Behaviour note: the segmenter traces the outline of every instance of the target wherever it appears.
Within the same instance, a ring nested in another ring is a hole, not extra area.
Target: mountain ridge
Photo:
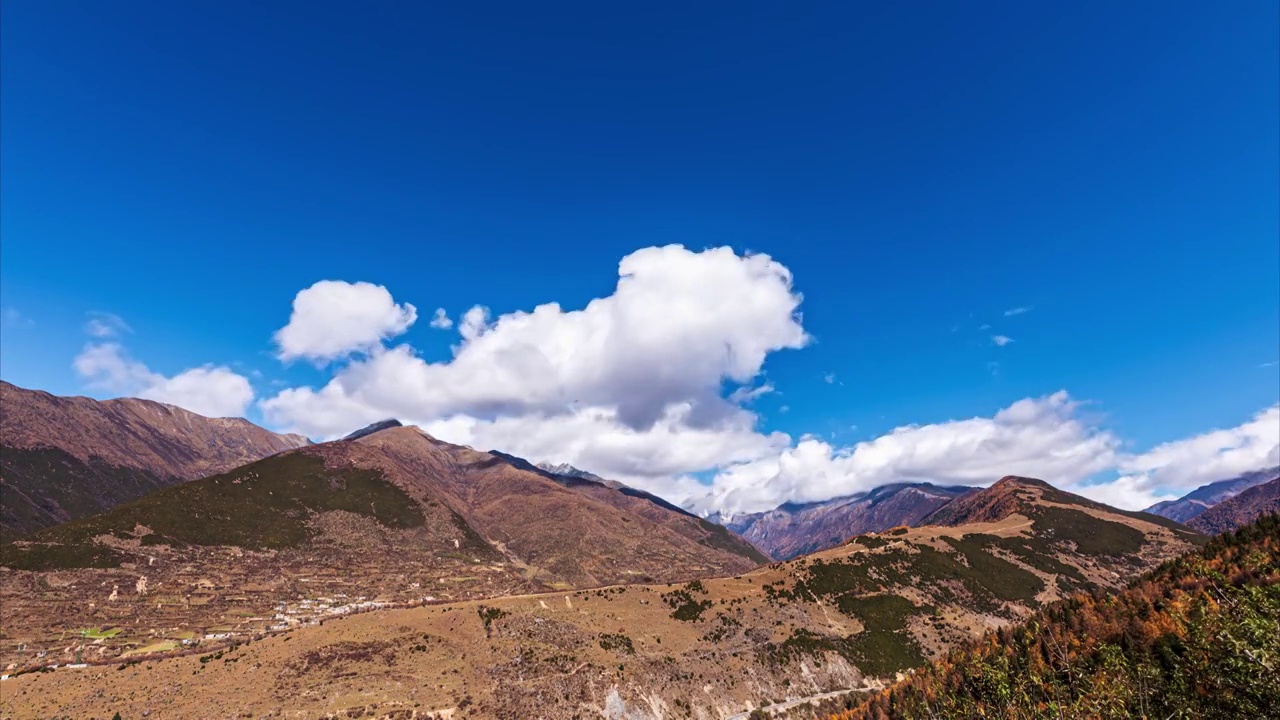
[[[5,492],[0,496],[0,530],[10,537],[86,516],[175,483],[223,471],[269,455],[310,444],[304,436],[275,434],[242,418],[208,418],[172,405],[132,397],[101,401],[79,396],[65,397],[0,381],[0,478]]]
[[[1187,524],[1195,530],[1212,535],[1236,530],[1242,526],[1253,522],[1261,516],[1280,512],[1280,474],[1267,482],[1255,485],[1217,504],[1196,516]]]
[[[1163,501],[1146,508],[1144,512],[1160,515],[1176,521],[1186,523],[1212,507],[1229,499],[1254,486],[1264,483],[1280,474],[1280,466],[1244,473],[1235,477],[1217,481],[1203,485],[1175,500]]]
[[[926,516],[959,496],[972,492],[971,488],[960,486],[941,486],[928,483],[889,483],[861,493],[811,503],[785,503],[772,510],[725,518],[713,513],[708,519],[719,522],[747,539],[777,559],[788,559],[837,545],[854,536],[868,532],[877,532],[901,525],[914,525]]]

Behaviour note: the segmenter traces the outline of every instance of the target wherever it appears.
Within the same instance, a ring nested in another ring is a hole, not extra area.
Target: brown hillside
[[[1250,488],[1241,493],[1210,508],[1191,520],[1187,525],[1210,536],[1234,530],[1254,521],[1266,514],[1280,513],[1280,476],[1267,482]]]
[[[240,418],[208,418],[174,406],[140,399],[95,400],[84,397],[62,397],[25,389],[0,381],[0,530],[7,538],[100,512],[176,482],[218,473],[269,455],[308,444],[306,437],[273,433]]]
[[[635,512],[563,487],[541,473],[522,470],[501,457],[439,442],[415,428],[397,427],[351,440],[321,444],[279,454],[224,473],[166,488],[102,514],[50,528],[0,547],[0,593],[7,642],[0,646],[0,662],[23,665],[54,649],[68,628],[116,625],[130,628],[115,643],[94,646],[95,657],[112,657],[156,633],[180,634],[189,639],[226,634],[245,636],[317,620],[336,611],[490,597],[541,590],[631,582],[671,581],[739,572],[756,567],[758,555],[740,540],[690,538],[681,528],[698,520],[676,510]]]
[[[1191,548],[1186,532],[1100,506],[1064,504],[1043,497],[1052,490],[1046,484],[1029,502],[1039,515],[1010,514],[997,522],[899,529],[860,537],[836,548],[732,576],[674,585],[642,585],[533,594],[370,613],[223,650],[216,638],[201,640],[189,658],[22,675],[7,681],[0,711],[18,717],[39,713],[88,716],[105,711],[165,717],[218,716],[547,718],[624,717],[639,720],[742,717],[759,705],[880,686],[897,671],[922,664],[986,630],[1014,624],[1070,590],[1120,587],[1131,577]],[[174,632],[145,619],[113,639],[58,642],[49,657],[73,658],[79,647],[106,656],[125,647],[143,648]],[[399,431],[381,440],[416,458],[418,439]],[[527,485],[520,495],[537,506],[549,490]],[[480,503],[492,493],[483,477],[470,497]],[[467,454],[445,448],[433,461],[445,463],[455,451],[463,464]],[[499,477],[525,484],[503,469]]]

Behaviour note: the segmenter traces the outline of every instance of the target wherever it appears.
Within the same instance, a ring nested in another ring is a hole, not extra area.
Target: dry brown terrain
[[[1013,623],[1070,588],[1092,585],[1119,587],[1131,576],[1192,547],[1193,536],[1175,526],[1070,501],[1074,497],[1022,479],[1008,479],[984,492],[1004,496],[1009,514],[959,526],[903,528],[861,537],[837,548],[733,576],[681,584],[654,584],[525,595],[354,615],[221,650],[214,641],[201,642],[189,657],[21,674],[4,681],[0,713],[5,718],[61,716],[179,718],[283,717],[488,718],[728,718],[765,704],[850,688],[877,686],[878,678],[921,663],[987,628]]]
[[[352,440],[321,444],[283,453],[226,473],[171,487],[106,513],[48,529],[0,547],[0,667],[9,672],[46,664],[109,659],[158,645],[167,650],[272,631],[354,610],[640,581],[677,581],[746,571],[766,560],[745,541],[686,513],[603,486],[588,492],[567,488],[539,472],[529,472],[500,457],[436,441],[415,428],[395,427]],[[73,641],[91,629],[118,628],[116,635],[86,644]]]

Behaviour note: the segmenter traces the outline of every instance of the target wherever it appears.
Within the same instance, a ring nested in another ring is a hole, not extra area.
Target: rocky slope
[[[712,517],[777,559],[788,559],[837,545],[858,534],[881,531],[901,525],[913,525],[955,498],[973,492],[973,488],[939,486],[927,483],[897,483],[878,487],[868,492],[821,502],[804,504],[787,503],[771,511],[737,516],[727,519]]]
[[[1269,481],[1252,487],[1220,503],[1198,515],[1188,523],[1190,527],[1208,535],[1214,535],[1235,530],[1267,514],[1280,513],[1280,476],[1276,476]]]
[[[47,529],[0,547],[0,599],[4,612],[6,643],[0,647],[0,661],[22,665],[53,649],[67,628],[106,625],[128,626],[128,631],[92,649],[96,657],[113,657],[170,632],[190,638],[228,634],[242,637],[360,608],[435,602],[625,582],[670,581],[747,571],[765,559],[746,542],[685,513],[610,488],[570,489],[540,471],[530,471],[503,457],[437,441],[416,428],[394,426],[349,439],[287,451],[225,473],[165,488],[107,512]]]
[[[1009,478],[970,497],[989,519],[955,526],[906,527],[858,537],[836,548],[734,575],[679,584],[646,584],[532,594],[363,614],[230,648],[205,640],[187,657],[120,667],[116,664],[10,678],[0,710],[18,717],[35,714],[191,716],[407,717],[549,718],[606,717],[634,719],[742,717],[760,704],[856,688],[875,689],[898,670],[916,666],[985,631],[1018,622],[1071,589],[1120,588],[1131,577],[1192,548],[1199,537],[1164,519],[1125,513],[1072,497],[1037,481]],[[98,641],[72,639],[64,656]],[[455,450],[451,462],[468,465],[468,455]],[[388,443],[412,439],[383,435]]]
[[[241,418],[208,418],[170,405],[139,399],[94,400],[86,397],[62,397],[25,389],[0,381],[0,531],[7,538],[100,512],[175,483],[217,473],[289,449],[309,444],[305,437],[272,433]]]
[[[1250,488],[1268,481],[1280,474],[1280,466],[1243,474],[1237,477],[1219,481],[1202,486],[1182,497],[1176,500],[1161,502],[1146,508],[1145,512],[1159,515],[1185,524],[1207,510],[1241,493]]]

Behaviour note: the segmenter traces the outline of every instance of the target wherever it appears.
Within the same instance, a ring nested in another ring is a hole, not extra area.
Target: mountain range
[[[1268,514],[1280,513],[1280,474],[1267,482],[1253,486],[1199,514],[1187,524],[1194,529],[1210,536],[1232,531]]]
[[[1207,510],[1255,486],[1266,482],[1280,475],[1280,466],[1271,468],[1255,471],[1204,485],[1176,500],[1160,502],[1147,508],[1145,512],[1157,514],[1185,524]]]
[[[675,581],[746,571],[769,559],[733,533],[643,492],[545,472],[520,459],[444,443],[415,428],[387,422],[349,439],[300,447],[197,480],[170,485],[109,510],[38,531],[0,546],[0,565],[25,572],[0,574],[7,635],[25,641],[25,651],[8,642],[0,651],[0,661],[19,664],[53,648],[46,644],[58,628],[87,623],[177,627],[202,635],[225,633],[251,634],[307,622],[336,607],[365,608],[633,582]]]
[[[0,522],[0,535],[8,538],[97,513],[174,484],[224,471],[273,454],[309,444],[303,436],[275,434],[240,418],[208,418],[172,405],[132,398],[99,401],[84,397],[61,397],[0,381]]]
[[[703,518],[648,492],[567,465],[535,464],[510,454],[449,444],[390,418],[325,444],[268,432],[242,420],[209,419],[149,401],[65,398],[4,386],[4,517],[44,518],[45,525],[0,543],[0,611],[3,615],[1,716],[269,716],[284,713],[331,717],[729,718],[802,700],[845,701],[891,682],[901,672],[937,661],[989,631],[1010,629],[1080,592],[1112,596],[1139,575],[1202,546],[1206,537],[1176,521],[1150,513],[1122,511],[1060,490],[1041,480],[1010,475],[983,489],[900,482],[848,497],[732,518]],[[1208,533],[1240,524],[1276,508],[1280,477],[1223,500],[1191,522]],[[9,493],[13,477],[38,490],[44,506],[80,509],[64,522],[29,512],[31,492]],[[10,448],[59,454],[60,464],[10,463]],[[58,665],[85,669],[32,672]]]
[[[776,559],[787,559],[835,546],[858,534],[883,531],[901,525],[914,525],[955,498],[974,491],[973,487],[949,487],[923,483],[896,483],[881,486],[864,493],[813,503],[786,503],[770,511],[732,516],[711,515],[707,518],[721,523],[744,537]]]
[[[108,671],[111,683],[30,673],[20,676],[25,694],[11,694],[3,709],[21,714],[39,700],[74,716],[107,706],[127,716],[158,709],[173,715],[271,714],[287,704],[291,712],[359,717],[456,717],[465,710],[477,717],[727,717],[781,699],[879,687],[888,676],[938,657],[990,628],[1010,626],[1071,591],[1120,588],[1134,575],[1194,548],[1202,538],[1171,521],[1135,513],[1119,513],[1030,479],[1010,477],[971,495],[950,525],[901,528],[855,537],[835,548],[734,574],[718,570],[684,583],[639,583],[587,589],[487,588],[488,597],[342,617],[341,622],[304,622],[286,635],[253,633],[251,613],[222,615],[236,626],[199,628],[205,653]],[[38,643],[48,656],[101,655],[95,662],[146,657],[149,650],[180,648],[181,618],[159,618],[142,609],[169,593],[156,587],[154,595],[129,600],[133,614],[91,618],[125,631],[104,640]],[[350,441],[315,446],[261,462],[314,453],[357,453],[353,446],[436,443],[412,428],[395,428]],[[45,572],[32,575],[102,587],[102,578]],[[215,645],[213,638],[227,630],[253,643]],[[473,574],[503,562],[492,557],[470,565]],[[520,470],[499,457],[486,454],[492,466]],[[81,612],[61,619],[62,626],[90,619]],[[309,588],[307,603],[333,599]],[[450,455],[460,461],[476,451],[457,449]],[[133,577],[155,567],[134,562]],[[49,593],[33,581],[27,591]]]

